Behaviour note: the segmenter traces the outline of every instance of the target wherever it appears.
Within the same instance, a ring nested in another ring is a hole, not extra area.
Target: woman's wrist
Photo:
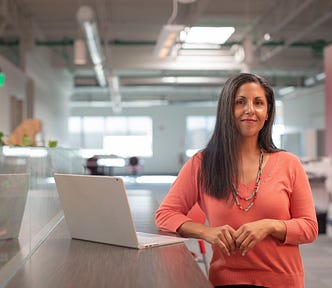
[[[271,235],[276,238],[280,240],[280,241],[284,241],[286,236],[286,226],[284,222],[285,221],[279,220],[271,220],[272,225],[271,226],[270,235]]]

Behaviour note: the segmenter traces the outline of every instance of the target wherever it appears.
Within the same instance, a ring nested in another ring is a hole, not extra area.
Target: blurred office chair
[[[138,157],[134,156],[129,158],[128,169],[131,175],[133,176],[137,176],[137,175],[141,168],[140,165],[139,161],[140,162]]]
[[[206,252],[206,248],[204,240],[200,239],[198,239],[198,243],[200,252],[201,254],[201,258],[196,255],[196,253],[192,252],[193,256],[197,262],[200,262],[204,264],[205,272],[206,270],[206,275],[208,275],[209,269],[209,265],[207,259]],[[206,220],[206,217],[204,213],[201,209],[197,202],[186,215],[193,220],[195,222],[199,223],[204,224]]]

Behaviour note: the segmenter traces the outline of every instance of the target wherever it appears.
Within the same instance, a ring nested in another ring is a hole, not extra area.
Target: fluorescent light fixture
[[[310,77],[304,80],[305,87],[306,86],[311,86],[315,84],[315,78],[314,77]]]
[[[230,49],[229,51],[217,49],[209,50],[203,49],[205,50],[186,49],[182,49],[178,51],[178,56],[212,56],[227,57],[231,57],[233,61],[233,54],[232,56]]]
[[[265,33],[263,37],[265,41],[267,41],[271,40],[271,35],[269,33]]]
[[[100,42],[98,32],[95,23],[88,22],[84,22],[83,24],[83,28],[86,34],[87,43],[92,61],[94,65],[100,64],[102,63],[104,59],[103,58],[102,51],[100,46]]]
[[[123,108],[122,107],[127,108],[143,108],[155,106],[165,106],[170,104],[167,100],[159,100],[155,99],[157,100],[149,100],[143,101],[145,100],[139,101],[131,101],[121,102],[121,110]],[[90,107],[98,108],[102,108],[109,107],[113,108],[114,104],[110,101],[74,101],[76,102],[71,102],[70,105],[71,107],[84,108],[92,108]]]
[[[85,34],[87,44],[90,55],[92,61],[95,66],[94,69],[96,73],[96,77],[98,82],[100,86],[105,87],[107,84],[107,79],[105,71],[103,67],[104,60],[104,56],[100,44],[100,40],[93,10],[88,6],[81,6],[77,13],[77,19],[83,30]]]
[[[96,72],[96,77],[100,86],[105,87],[107,84],[106,75],[104,74],[106,74],[102,65],[103,64],[97,64],[94,66],[95,74]]]
[[[291,93],[295,91],[295,87],[291,86],[283,88],[278,91],[280,96],[284,96]]]
[[[220,45],[219,44],[205,43],[183,43],[181,46],[182,49],[195,50],[218,50],[220,49]]]
[[[165,25],[162,30],[158,38],[158,39],[154,52],[155,57],[162,59],[166,58],[170,53],[172,48],[176,42],[177,39],[180,33],[185,27],[186,26],[180,25]]]
[[[109,77],[110,90],[110,94],[112,103],[112,108],[114,113],[120,113],[122,110],[121,96],[120,92],[120,88],[119,77],[117,76],[113,76]]]
[[[123,106],[127,108],[143,108],[157,106],[164,106],[169,105],[169,102],[166,100],[148,100],[146,101],[128,101],[123,103]]]
[[[186,36],[185,41],[187,43],[201,43],[218,44],[222,44],[226,42],[234,32],[236,28],[232,27],[191,27],[189,31]]]
[[[161,80],[162,83],[168,83],[173,84],[177,82],[177,77],[162,77]]]
[[[187,77],[183,76],[178,76],[180,77],[162,77],[161,80],[163,83],[178,84],[194,84],[201,83],[216,84],[220,84],[220,85],[226,81],[223,77],[203,77],[191,76]]]
[[[315,76],[315,77],[317,81],[321,81],[325,79],[326,77],[325,73],[323,72],[324,73],[320,73]]]

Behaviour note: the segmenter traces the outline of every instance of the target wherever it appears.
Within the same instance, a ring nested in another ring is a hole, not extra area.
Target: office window
[[[103,146],[106,151],[111,154],[119,155],[125,157],[135,156],[152,157],[152,119],[149,117],[106,117],[106,131],[105,136],[103,142]]]
[[[199,150],[205,147],[207,143],[213,132],[214,127],[215,123],[215,116],[188,116],[186,120],[186,156],[190,157]]]
[[[82,126],[83,118],[81,117],[69,117],[68,123],[69,139],[70,146],[74,148],[83,147],[82,142],[83,131]]]
[[[97,117],[83,116],[81,117],[70,117],[68,123],[69,127],[70,141],[72,147],[78,147],[83,149],[84,157],[90,157],[95,154],[112,154],[124,157],[136,156],[147,157],[152,157],[152,118],[140,116],[134,117],[119,116],[111,117]]]

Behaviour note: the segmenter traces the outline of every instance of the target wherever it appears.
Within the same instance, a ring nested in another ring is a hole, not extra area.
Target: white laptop
[[[67,224],[70,233],[72,238],[134,248],[140,249],[150,247],[184,242],[187,238],[137,232],[133,220],[123,180],[119,177],[64,174],[55,173],[54,177]]]
[[[30,175],[27,173],[12,173],[10,174],[0,174],[0,240],[7,239],[18,238],[26,204],[27,196],[29,189],[29,181]]]

